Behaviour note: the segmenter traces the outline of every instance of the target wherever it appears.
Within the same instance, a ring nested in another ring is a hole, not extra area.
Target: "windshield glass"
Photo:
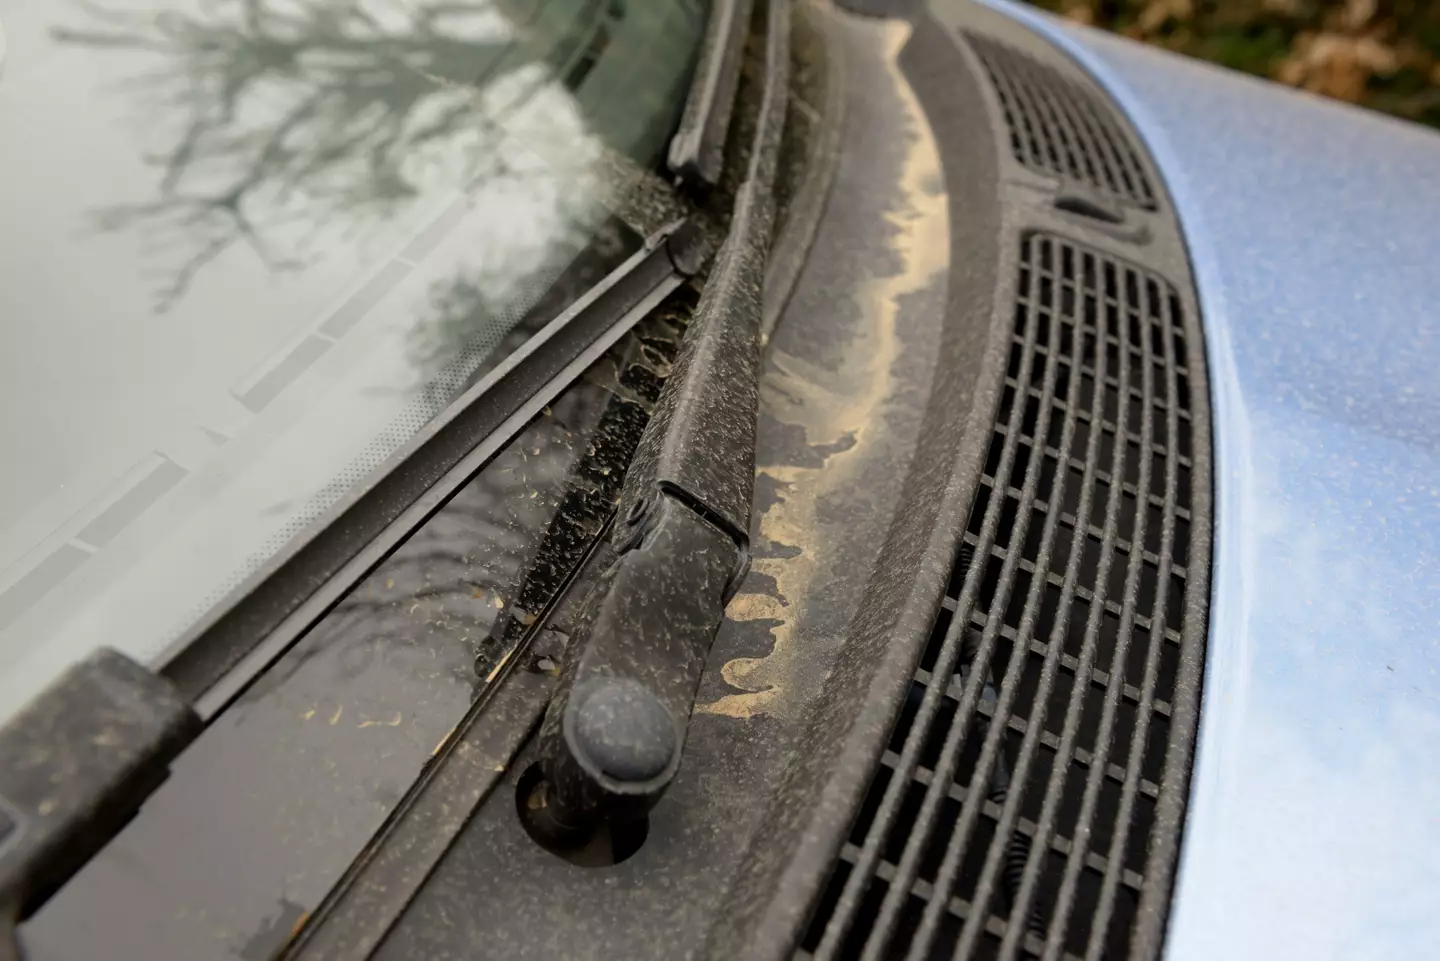
[[[72,661],[102,643],[148,661],[414,435],[456,395],[533,331],[533,309],[580,260],[619,263],[640,241],[605,205],[614,168],[653,161],[675,123],[705,18],[698,0],[93,0],[10,0],[4,5],[0,101],[0,450],[0,720]]]

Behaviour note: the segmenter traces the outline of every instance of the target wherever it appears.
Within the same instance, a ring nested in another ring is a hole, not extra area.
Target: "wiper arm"
[[[0,961],[17,961],[22,955],[14,929],[131,818],[146,796],[168,775],[168,765],[201,731],[201,721],[167,681],[113,650],[103,648],[74,665],[0,729]]]
[[[656,802],[676,775],[701,671],[728,602],[748,569],[750,508],[753,495],[763,281],[774,217],[774,183],[788,96],[789,2],[770,0],[766,28],[766,74],[746,178],[737,195],[728,236],[720,249],[680,356],[640,442],[620,497],[612,544],[618,556],[593,589],[567,656],[559,688],[545,715],[540,748],[547,783],[543,818],[558,835],[587,832],[597,821],[638,818]]]
[[[670,143],[666,166],[680,178],[710,187],[718,182],[723,162],[723,154],[751,18],[752,0],[713,0],[706,31],[679,126]]]

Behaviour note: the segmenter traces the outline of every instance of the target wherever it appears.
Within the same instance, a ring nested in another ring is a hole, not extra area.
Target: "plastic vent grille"
[[[1191,522],[1192,479],[1192,389],[1179,297],[1162,277],[1057,237],[1036,233],[1023,238],[1013,341],[988,456],[946,597],[880,764],[803,938],[801,958],[1129,958],[1141,887],[1154,870],[1148,853],[1168,754],[1178,751],[1182,791],[1192,731],[1171,732],[1171,707],[1181,675],[1181,635],[1204,610],[1186,598]],[[1182,679],[1193,696],[1197,674]]]
[[[1111,114],[1110,109],[1078,84],[1026,54],[978,34],[968,34],[968,39],[983,65],[1002,105],[1015,159],[1024,166],[1041,173],[1079,182],[1121,201],[1147,208],[1155,208],[1154,192],[1133,145]]]

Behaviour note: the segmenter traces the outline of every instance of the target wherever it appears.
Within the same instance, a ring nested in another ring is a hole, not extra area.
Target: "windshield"
[[[520,345],[534,328],[527,316],[580,258],[618,263],[640,240],[603,202],[616,160],[650,164],[675,123],[705,17],[697,0],[436,0],[9,0],[4,7],[0,103],[0,450],[0,720],[75,659],[103,643],[147,661],[418,432],[483,370]]]

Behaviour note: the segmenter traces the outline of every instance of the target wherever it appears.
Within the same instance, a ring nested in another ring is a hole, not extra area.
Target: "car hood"
[[[1214,419],[1216,516],[1211,617],[1197,759],[1167,949],[1171,961],[1291,957],[1384,959],[1429,956],[1440,937],[1440,562],[1440,136],[1419,128],[1184,60],[993,0],[991,5],[1047,35],[1092,72],[1128,114],[1155,156],[1184,228],[1203,311]]]

